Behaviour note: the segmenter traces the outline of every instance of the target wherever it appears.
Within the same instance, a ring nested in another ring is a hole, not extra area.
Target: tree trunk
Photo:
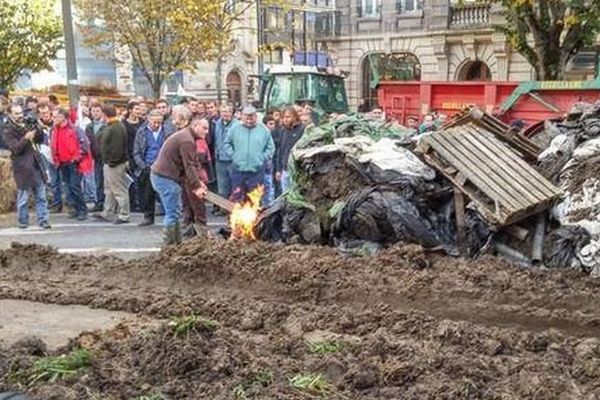
[[[216,76],[216,80],[217,100],[220,105],[222,102],[222,74],[223,62],[223,58],[221,55],[217,58]]]
[[[155,101],[161,98],[161,89],[162,83],[163,83],[161,79],[155,78],[151,83],[152,90],[153,94],[153,97]]]

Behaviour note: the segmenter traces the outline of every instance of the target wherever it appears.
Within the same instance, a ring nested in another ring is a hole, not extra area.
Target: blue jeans
[[[265,187],[262,202],[265,207],[270,205],[274,201],[275,197],[275,188],[273,176],[272,172],[267,172],[264,176],[264,185]]]
[[[231,191],[231,177],[230,179],[231,162],[216,161],[215,165],[218,193],[221,197],[229,198]]]
[[[292,183],[292,181],[288,171],[282,171],[281,178],[281,191],[284,192],[285,192],[289,190]]]
[[[48,205],[46,195],[46,188],[44,183],[41,182],[31,189],[19,189],[17,192],[17,215],[19,224],[29,225],[28,201],[29,197],[29,192],[32,191],[35,197],[36,216],[38,225],[48,221]]]
[[[97,203],[96,192],[95,171],[91,171],[83,176],[83,196],[86,203]]]
[[[151,179],[152,186],[159,196],[163,205],[165,211],[164,222],[164,226],[167,227],[172,226],[179,222],[181,216],[182,204],[182,186],[177,182],[168,178],[166,178],[151,172],[150,180]]]
[[[49,185],[51,189],[52,193],[52,200],[51,207],[62,207],[62,181],[60,175],[56,166],[50,163],[48,167],[49,173]]]
[[[103,169],[104,165],[101,160],[95,160],[94,169],[94,173],[96,188],[96,204],[102,206],[103,206],[105,201],[104,186],[104,178]]]
[[[245,200],[248,193],[254,190],[259,186],[264,184],[265,173],[263,168],[256,172],[244,172],[232,169],[231,172],[232,195],[231,193],[230,200],[234,202],[241,202]]]
[[[82,191],[82,175],[78,172],[76,163],[69,163],[65,164],[61,164],[58,169],[60,173],[60,176],[67,188],[67,198],[71,197],[75,212],[78,216],[87,215],[88,212],[87,207],[84,201]]]

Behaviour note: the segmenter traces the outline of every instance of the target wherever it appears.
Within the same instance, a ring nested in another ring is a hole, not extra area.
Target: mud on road
[[[176,336],[169,324],[145,325],[124,323],[109,331],[83,333],[61,349],[63,353],[80,346],[92,351],[93,363],[84,373],[62,382],[32,384],[26,389],[36,399],[133,399],[160,393],[166,399],[513,399],[600,399],[600,282],[578,273],[524,270],[492,257],[469,262],[424,252],[417,246],[397,246],[372,257],[348,258],[330,248],[209,240],[189,242],[146,259],[127,262],[108,257],[79,257],[59,254],[50,248],[16,245],[0,254],[0,298],[28,300],[59,304],[77,304],[136,313],[157,319],[192,313],[216,322],[216,328],[199,327],[183,337]],[[19,344],[0,350],[0,389],[15,389],[15,371],[29,368],[40,353],[40,348]],[[321,373],[318,386],[291,385],[290,378]],[[330,341],[341,344],[335,351],[317,352],[308,345]]]

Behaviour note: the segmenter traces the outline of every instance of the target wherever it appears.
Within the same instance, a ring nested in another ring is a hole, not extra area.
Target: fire
[[[230,215],[230,226],[232,233],[231,238],[256,240],[256,237],[254,231],[254,227],[257,219],[261,201],[264,191],[264,186],[260,186],[248,193],[246,202],[236,203]]]

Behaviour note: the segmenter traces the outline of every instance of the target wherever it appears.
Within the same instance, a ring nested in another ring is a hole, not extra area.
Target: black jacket
[[[122,122],[115,121],[104,127],[102,129],[99,135],[101,155],[102,161],[110,167],[115,167],[123,163],[128,161],[128,141],[127,132]]]
[[[9,120],[4,127],[2,134],[4,142],[11,153],[13,172],[17,188],[23,190],[35,188],[40,182],[45,183],[47,179],[44,166],[41,155],[35,150],[34,143],[39,144],[43,143],[43,134],[40,130],[31,142],[25,138],[26,130],[23,126],[19,126]]]
[[[290,129],[281,126],[279,130],[279,144],[276,152],[275,167],[275,171],[278,172],[287,171],[289,157],[292,149],[302,136],[305,128],[300,122]]]
[[[134,157],[134,150],[133,146],[137,132],[144,123],[141,119],[139,122],[134,124],[129,122],[125,119],[122,121],[122,125],[125,127],[127,135],[127,143],[130,144],[127,150],[129,165],[131,170],[136,170],[136,165]]]
[[[93,127],[93,123],[91,123],[86,126],[85,133],[90,145],[90,151],[94,160],[99,161],[101,160],[100,143],[98,137],[94,134]]]

